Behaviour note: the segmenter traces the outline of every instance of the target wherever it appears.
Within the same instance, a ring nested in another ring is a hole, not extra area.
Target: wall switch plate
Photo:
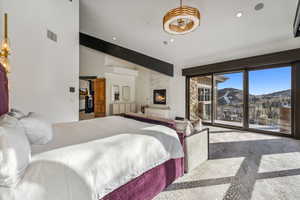
[[[47,30],[47,38],[55,42],[57,42],[58,36],[57,38],[57,34],[50,30]]]
[[[75,87],[70,87],[69,89],[70,93],[75,93]]]

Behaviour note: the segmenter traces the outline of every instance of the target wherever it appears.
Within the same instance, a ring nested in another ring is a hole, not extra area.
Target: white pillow
[[[194,128],[191,122],[189,121],[187,121],[186,132],[185,130],[186,136],[187,136],[191,135],[194,131]]]
[[[11,109],[9,113],[7,113],[9,116],[19,119],[26,117],[26,114],[25,114],[21,111],[17,109]]]
[[[9,116],[5,115],[0,118],[0,186],[9,187],[14,187],[19,181],[22,177],[26,169],[30,162],[31,156],[31,150],[30,145],[26,136],[24,129],[17,119]]]
[[[37,145],[41,145],[49,143],[52,139],[53,138],[53,134],[52,125],[40,116],[37,114],[33,113],[29,113],[26,117],[20,119],[21,124],[24,126],[25,130],[25,132],[31,144]]]
[[[197,120],[192,122],[188,120],[183,121],[179,121],[175,120],[176,128],[176,130],[181,132],[185,132],[186,136],[188,136],[194,133],[195,132],[197,132],[203,130],[202,120],[200,119]]]
[[[178,120],[175,120],[176,130],[180,132],[185,132],[187,125],[187,121],[183,121],[182,119],[182,121]]]
[[[193,125],[194,131],[198,132],[199,131],[203,130],[202,120],[200,119],[197,120],[192,123]]]

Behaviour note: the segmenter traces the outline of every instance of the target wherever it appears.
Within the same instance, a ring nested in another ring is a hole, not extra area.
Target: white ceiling
[[[178,36],[173,36],[164,32],[162,28],[162,18],[167,11],[180,5],[178,0],[81,0],[80,17],[81,32],[86,33],[116,44],[174,64],[182,65],[186,67],[217,62],[239,58],[246,57],[300,47],[300,39],[293,39],[293,23],[296,10],[297,0],[187,0],[183,0],[184,4],[199,8],[202,16],[201,25],[196,31],[186,35]],[[262,11],[254,11],[255,4],[262,2],[266,5]],[[163,41],[169,40],[174,37],[175,42],[164,46]],[[244,15],[238,19],[235,14],[241,11]],[[116,41],[112,41],[112,37],[117,37]]]

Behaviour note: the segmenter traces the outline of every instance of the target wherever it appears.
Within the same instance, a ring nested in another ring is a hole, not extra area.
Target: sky
[[[289,67],[284,67],[280,68],[276,68],[268,69],[263,70],[249,71],[249,90],[250,94],[256,95],[267,94],[275,92],[284,90],[291,89],[291,68]],[[218,88],[221,89],[226,88],[230,88],[243,89],[243,73],[241,72],[239,73],[225,74],[224,76],[230,79],[228,79],[228,80],[223,83],[218,84]]]

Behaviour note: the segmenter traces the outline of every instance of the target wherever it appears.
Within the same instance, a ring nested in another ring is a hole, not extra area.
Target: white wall
[[[167,97],[166,102],[166,106],[170,106],[171,102],[172,102],[172,98],[173,98],[170,93],[170,82],[172,78],[163,74],[153,71],[151,71],[150,80],[150,98],[151,102],[150,105],[154,103],[153,100],[153,91],[156,90],[162,89],[166,89],[166,95]]]
[[[186,104],[185,106],[186,87],[185,78],[186,77],[182,76],[182,66],[180,65],[175,65],[174,68],[174,77],[171,79],[170,84],[170,95],[172,99],[171,98],[170,107],[172,108],[172,112],[171,116],[174,117],[176,116],[181,117],[185,117],[185,112]]]
[[[104,66],[105,62],[105,54],[99,52],[95,50],[80,45],[80,76],[96,76],[99,78],[104,77],[104,73],[109,72],[108,68]]]
[[[172,78],[163,74],[154,71],[141,67],[137,70],[139,70],[139,76],[137,77],[136,92],[137,90],[136,99],[137,103],[147,105],[152,105],[153,103],[153,90],[160,89],[166,89],[167,91],[167,105],[165,106],[170,106],[172,101],[171,90],[171,86],[170,86]],[[159,106],[161,105],[157,105],[155,106]]]
[[[105,73],[106,83],[106,107],[107,115],[111,115],[112,113],[112,111],[110,105],[113,103],[115,103],[113,100],[112,95],[112,90],[114,85],[115,85],[119,86],[120,94],[120,101],[116,102],[116,103],[123,102],[122,99],[122,87],[125,86],[129,86],[131,91],[130,92],[130,101],[127,102],[135,102],[135,76],[119,75],[120,74],[109,73]]]
[[[148,105],[152,102],[150,89],[151,85],[150,81],[151,75],[150,70],[149,70],[142,68],[143,69],[139,69],[139,74],[136,79],[136,103],[142,105]]]
[[[167,89],[167,106],[171,107],[171,117],[179,116],[184,117],[185,115],[185,103],[184,105],[185,97],[185,79],[181,76],[181,72],[179,68],[175,68],[175,77],[173,78],[165,75],[145,68],[107,55],[103,53],[81,46],[80,49],[80,76],[94,76],[103,77],[107,78],[107,108],[108,114],[110,111],[109,104],[112,103],[111,98],[112,84],[121,85],[131,85],[131,94],[135,96],[132,97],[137,104],[148,105],[153,104],[153,89]],[[111,74],[112,70],[112,66],[121,66],[132,69],[138,70],[138,75],[135,79],[135,87],[131,76],[127,76],[114,74],[114,75]],[[110,74],[106,77],[105,74]],[[105,66],[107,65],[113,65],[111,66]],[[135,89],[135,95],[134,92],[134,87]]]
[[[0,15],[1,13],[0,20],[0,36],[2,39],[3,35],[3,16],[4,18],[3,13],[4,13],[3,10],[3,1],[1,0],[0,3]]]
[[[114,103],[112,99],[112,89],[113,85],[118,85],[120,88],[120,99],[122,99],[122,86],[129,86],[131,89],[131,98],[130,102],[135,102],[136,97],[135,94],[135,81],[136,77],[134,71],[129,69],[134,69],[135,65],[127,62],[100,52],[80,45],[80,76],[96,76],[99,78],[106,78],[106,114],[109,115],[111,114],[111,108],[110,104]],[[119,68],[123,66],[126,68]]]
[[[148,105],[153,103],[153,89],[167,89],[167,104],[171,109],[171,117],[174,118],[177,116],[180,117],[185,117],[185,78],[182,74],[182,65],[174,65],[174,77],[170,77],[150,70],[145,69],[143,70],[139,70],[139,75],[136,81],[136,99],[137,103],[142,104],[148,104]]]
[[[112,56],[106,54],[92,49],[84,46],[80,45],[80,76],[96,76],[99,78],[104,77],[104,74],[108,72],[113,72],[113,67],[117,68],[118,67],[126,68],[130,69],[134,69],[138,66],[137,65]]]
[[[9,34],[11,42],[12,54],[10,58],[12,68],[12,72],[9,77],[11,86],[10,95],[12,107],[27,111],[33,111],[44,115],[54,122],[61,122],[78,120],[79,101],[78,96],[79,78],[79,0],[74,0],[71,2],[68,0],[28,0],[24,1],[16,0],[1,0],[2,5],[1,16],[5,10],[9,15]],[[56,43],[46,38],[48,29],[54,32],[58,35],[58,42]],[[69,87],[76,87],[76,93],[69,93]]]

